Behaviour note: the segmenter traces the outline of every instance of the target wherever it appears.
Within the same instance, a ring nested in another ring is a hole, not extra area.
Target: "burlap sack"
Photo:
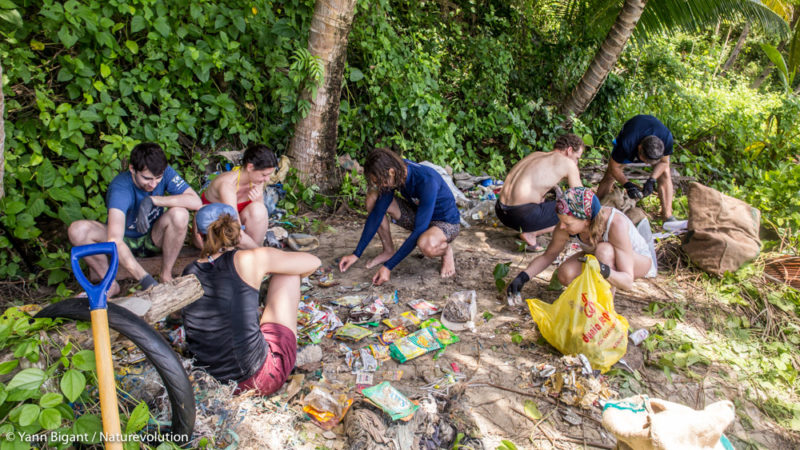
[[[712,274],[721,275],[727,271],[734,272],[746,262],[759,255],[761,244],[759,237],[760,211],[744,202],[698,183],[694,182],[689,185],[688,198],[689,213],[688,224],[688,232],[682,246],[692,261],[702,269]]]

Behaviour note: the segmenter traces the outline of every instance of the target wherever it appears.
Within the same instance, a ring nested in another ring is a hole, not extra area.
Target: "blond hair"
[[[605,231],[607,225],[610,218],[611,208],[603,206],[594,218],[590,220],[589,235],[589,240],[588,245],[593,248],[595,248]]]

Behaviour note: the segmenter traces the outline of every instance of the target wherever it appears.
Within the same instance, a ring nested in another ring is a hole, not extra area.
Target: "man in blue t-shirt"
[[[160,281],[172,281],[172,270],[185,239],[189,221],[189,210],[197,210],[203,205],[200,197],[177,172],[168,165],[163,151],[159,145],[154,143],[141,143],[131,151],[129,169],[116,176],[109,185],[106,197],[108,212],[108,225],[92,220],[79,220],[71,224],[68,231],[70,242],[74,245],[84,245],[101,242],[116,242],[119,262],[136,279],[144,290],[158,283],[138,262],[135,257],[148,257],[161,252],[163,260]],[[108,262],[105,256],[93,256],[86,259],[90,269],[90,279],[99,280],[106,273]],[[116,295],[121,289],[115,281],[107,292],[109,296]]]
[[[597,196],[601,199],[611,192],[615,181],[623,185],[629,197],[637,200],[650,195],[656,190],[656,183],[659,198],[661,202],[661,214],[665,222],[675,221],[672,210],[673,188],[670,165],[670,156],[673,152],[673,136],[667,127],[655,117],[650,115],[637,115],[627,121],[616,138],[607,170],[597,189]],[[622,167],[627,164],[644,162],[652,167],[652,173],[650,177],[641,188],[627,178],[623,172]]]

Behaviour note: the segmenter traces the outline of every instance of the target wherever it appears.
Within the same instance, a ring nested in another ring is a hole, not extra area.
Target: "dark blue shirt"
[[[413,250],[419,237],[429,228],[431,221],[439,221],[456,224],[460,222],[460,216],[452,193],[447,185],[438,173],[433,169],[404,159],[407,167],[407,176],[404,184],[399,190],[404,199],[417,206],[414,229],[402,245],[384,265],[391,270]],[[377,231],[394,197],[395,190],[383,193],[379,196],[367,219],[359,242],[354,254],[360,257]]]
[[[611,154],[611,158],[618,163],[623,164],[642,162],[638,155],[638,147],[641,140],[650,135],[654,135],[661,139],[664,144],[664,157],[673,153],[673,135],[663,123],[653,116],[649,115],[637,115],[627,121],[617,137]]]
[[[163,196],[165,192],[174,195],[182,194],[190,185],[171,167],[167,165],[162,179],[152,192],[146,192],[135,185],[130,171],[126,171],[116,176],[109,185],[106,197],[106,202],[108,209],[117,209],[125,213],[125,237],[137,238],[143,235],[136,230],[135,222],[140,202],[147,196]],[[148,230],[163,212],[163,208],[155,208],[148,218],[149,224]]]

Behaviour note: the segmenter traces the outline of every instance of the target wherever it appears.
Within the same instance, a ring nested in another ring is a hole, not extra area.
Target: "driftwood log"
[[[109,301],[128,308],[141,317],[149,324],[154,324],[168,315],[178,311],[202,297],[203,293],[202,286],[194,274],[177,278],[172,281],[161,283],[145,291],[137,293],[129,297],[112,298]],[[149,303],[149,308],[144,310],[145,303]]]
[[[203,295],[202,286],[194,274],[173,279],[173,281],[161,283],[143,292],[137,292],[134,296],[110,298],[109,302],[116,303],[129,309],[141,317],[148,324],[152,325],[171,314],[194,302]],[[52,353],[51,358],[56,359],[60,356],[58,349],[71,342],[80,348],[87,349],[93,349],[92,330],[78,330],[74,322],[68,322],[60,326],[56,332],[47,334],[42,337],[43,342],[50,341],[55,345],[50,346]],[[110,330],[110,336],[113,346],[125,345],[126,340],[114,330]],[[8,360],[14,356],[10,354],[0,354],[0,362]],[[148,303],[149,308],[140,313]]]

